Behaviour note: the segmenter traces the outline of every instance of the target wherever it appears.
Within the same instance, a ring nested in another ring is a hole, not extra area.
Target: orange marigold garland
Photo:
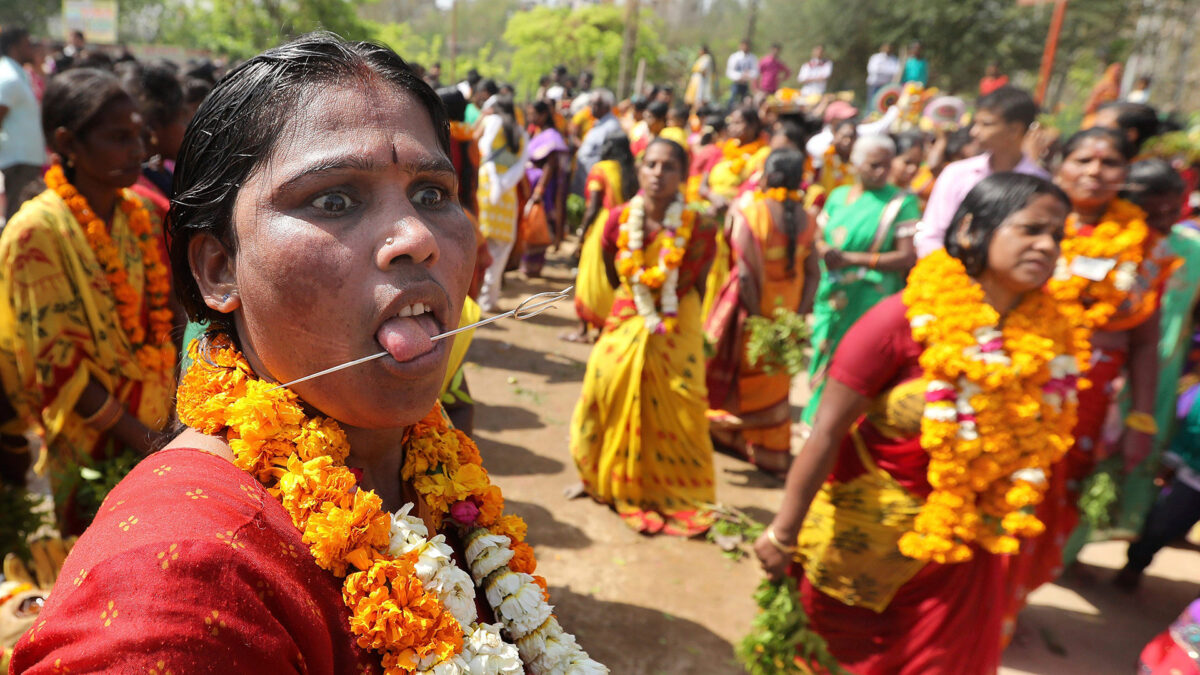
[[[488,480],[477,448],[468,436],[450,426],[439,405],[406,433],[402,477],[411,483],[429,508],[436,526],[456,527],[462,538],[469,575],[457,567],[443,535],[431,537],[423,521],[410,515],[413,503],[389,514],[373,492],[359,489],[352,473],[343,463],[350,451],[346,437],[335,420],[305,414],[295,394],[259,380],[226,335],[213,334],[203,355],[194,341],[188,351],[194,363],[180,385],[177,400],[180,421],[205,434],[225,434],[238,467],[254,475],[284,507],[320,566],[343,578],[343,599],[351,610],[350,627],[361,647],[379,651],[386,674],[412,673],[517,675],[521,673],[599,675],[609,671],[591,659],[559,625],[547,600],[545,580],[531,575],[537,566],[531,547],[523,541],[527,528],[519,517],[504,514],[502,493]],[[475,584],[485,592],[499,624],[477,623]],[[505,643],[501,631],[517,644]]]
[[[1043,497],[1050,468],[1070,447],[1076,418],[1078,377],[1088,358],[1088,341],[1074,330],[1067,313],[1047,292],[1031,292],[1003,318],[985,301],[982,288],[968,276],[961,262],[941,250],[919,261],[911,273],[903,296],[914,339],[925,346],[920,361],[928,384],[920,442],[930,456],[928,479],[933,489],[912,528],[899,542],[900,551],[910,558],[947,563],[971,559],[973,542],[994,553],[1016,553],[1020,537],[1036,536],[1045,528],[1030,511]]]
[[[151,372],[161,373],[173,370],[175,366],[175,350],[170,337],[173,315],[168,303],[170,291],[169,275],[161,256],[148,211],[139,199],[119,194],[118,207],[126,214],[130,228],[136,238],[142,258],[145,277],[145,295],[148,301],[149,330],[141,320],[142,302],[129,281],[127,272],[104,220],[90,208],[86,198],[68,181],[61,165],[54,162],[46,173],[45,178],[46,185],[62,198],[83,230],[87,240],[102,268],[114,297],[120,325],[131,344],[141,367]]]
[[[1082,334],[1103,328],[1116,313],[1134,285],[1139,268],[1145,257],[1149,229],[1144,220],[1144,214],[1135,204],[1115,198],[1109,205],[1100,223],[1086,236],[1081,234],[1077,218],[1073,213],[1068,219],[1060,258],[1054,275],[1047,287]],[[1102,280],[1093,280],[1076,269],[1088,262],[1108,268]]]
[[[723,161],[729,162],[729,170],[734,174],[740,176],[745,169],[747,162],[766,145],[765,139],[761,137],[743,145],[737,138],[727,140],[722,146]]]

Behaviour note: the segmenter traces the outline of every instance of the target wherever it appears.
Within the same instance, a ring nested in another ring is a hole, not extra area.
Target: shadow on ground
[[[527,542],[535,546],[543,545],[557,548],[578,549],[584,548],[592,544],[592,539],[581,529],[572,524],[556,519],[552,512],[544,507],[536,504],[505,499],[505,512],[520,516],[529,526]]]
[[[1020,614],[1017,642],[1004,654],[1003,665],[1028,672],[1074,674],[1109,672],[1116,673],[1135,673],[1140,649],[1173,621],[1200,590],[1196,583],[1146,575],[1136,593],[1127,593],[1111,585],[1115,570],[1080,563],[1056,585],[1078,594],[1094,611],[1077,611],[1057,606],[1031,605]],[[1115,630],[1123,632],[1125,641],[1138,647],[1115,662],[1111,661],[1111,650],[1103,648]]]
[[[528,429],[537,429],[545,426],[536,412],[527,408],[515,405],[488,405],[476,402],[475,415],[475,430],[494,431]]]
[[[474,438],[478,445],[486,467],[489,473],[502,476],[519,476],[539,474],[556,474],[564,470],[565,465],[560,461],[539,455],[521,446],[495,440],[476,434]]]
[[[545,376],[548,383],[571,382],[582,382],[586,367],[586,362],[560,354],[524,347],[504,340],[502,336],[477,333],[472,343],[470,360],[478,363]]]
[[[609,667],[611,672],[626,675],[739,675],[744,673],[735,660],[732,647],[729,642],[697,623],[656,610],[624,603],[606,601],[575,593],[566,588],[551,586],[550,594],[561,622],[566,630],[573,633],[593,658]],[[642,644],[642,648],[629,649],[633,642]],[[654,598],[644,598],[646,604],[654,604]]]

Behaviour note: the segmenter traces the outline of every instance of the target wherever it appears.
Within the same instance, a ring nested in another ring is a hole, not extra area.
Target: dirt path
[[[576,326],[573,308],[565,304],[529,322],[504,321],[479,329],[469,355],[467,380],[477,402],[476,433],[487,467],[505,493],[509,508],[529,521],[529,535],[562,622],[594,656],[618,675],[741,674],[731,646],[741,639],[756,611],[751,596],[761,577],[754,562],[728,560],[714,544],[663,537],[645,538],[627,529],[611,511],[587,499],[567,500],[562,491],[578,479],[568,452],[569,424],[591,347],[560,341],[557,335]],[[1124,544],[1106,543],[1085,548],[1082,569],[1095,577],[1094,582],[1072,581],[1038,590],[1023,618],[1022,641],[1007,651],[1002,674],[1083,675],[1133,673],[1138,652],[1148,639],[1165,627],[1200,590],[1200,551],[1171,549],[1158,556],[1139,595],[1130,596],[1114,591],[1107,581],[1124,560]],[[756,471],[746,463],[718,454],[715,461],[719,500],[768,521],[779,502],[781,483]],[[550,278],[526,282],[513,272],[505,280],[503,309],[510,309],[529,293],[560,289],[571,283],[564,265],[552,261],[545,269]]]

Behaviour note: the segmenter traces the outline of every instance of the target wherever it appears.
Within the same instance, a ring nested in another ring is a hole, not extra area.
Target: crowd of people
[[[568,446],[585,493],[643,535],[701,536],[715,523],[714,452],[730,453],[783,480],[780,509],[753,547],[768,577],[795,577],[809,625],[852,673],[994,673],[1030,592],[1060,576],[1098,525],[1080,518],[1081,486],[1114,463],[1129,487],[1149,495],[1126,515],[1141,530],[1115,583],[1133,591],[1156,553],[1200,521],[1200,368],[1195,320],[1200,292],[1200,223],[1194,220],[1200,171],[1178,157],[1149,157],[1143,147],[1162,127],[1140,84],[1126,101],[1102,78],[1083,129],[1060,138],[1037,125],[1038,104],[991,64],[965,120],[909,125],[898,101],[876,106],[887,86],[927,86],[931,69],[914,41],[900,60],[886,44],[871,58],[865,81],[870,115],[827,89],[834,67],[818,44],[794,76],[775,46],[760,60],[746,41],[727,60],[728,99],[718,101],[714,55],[705,46],[682,87],[651,86],[620,102],[588,74],[555,67],[533,93],[472,73],[444,87],[438,63],[424,70],[384,48],[313,33],[228,69],[109,57],[78,38],[48,59],[22,29],[0,31],[0,158],[8,218],[0,237],[0,422],[5,490],[19,489],[32,462],[51,484],[57,531],[79,537],[44,602],[26,603],[31,587],[5,587],[29,629],[10,656],[16,673],[119,663],[177,673],[217,659],[249,673],[300,665],[319,672],[606,673],[553,618],[522,520],[506,513],[472,439],[472,403],[463,373],[472,333],[436,343],[429,338],[501,310],[506,273],[535,278],[555,264],[575,275],[578,328],[561,339],[592,344]],[[801,322],[810,335],[768,345],[778,353],[806,353],[810,400],[790,400],[796,371],[762,358],[763,326]],[[1184,662],[1168,631],[1143,653],[1144,672],[1164,673]],[[273,387],[382,350],[390,357],[287,387]],[[1198,630],[1194,607],[1170,631]]]

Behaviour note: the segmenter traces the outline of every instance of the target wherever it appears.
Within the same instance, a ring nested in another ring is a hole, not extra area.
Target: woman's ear
[[[59,154],[61,162],[65,165],[70,166],[74,166],[74,157],[77,152],[75,135],[65,127],[57,127],[52,134],[52,137],[57,154]]]
[[[973,220],[973,214],[967,212],[962,219],[956,231],[955,237],[958,244],[964,251],[970,250],[973,244],[971,238],[968,233]]]
[[[224,243],[211,234],[201,233],[191,239],[188,246],[188,259],[201,296],[208,307],[222,313],[231,313],[240,307],[235,270],[235,257]]]

